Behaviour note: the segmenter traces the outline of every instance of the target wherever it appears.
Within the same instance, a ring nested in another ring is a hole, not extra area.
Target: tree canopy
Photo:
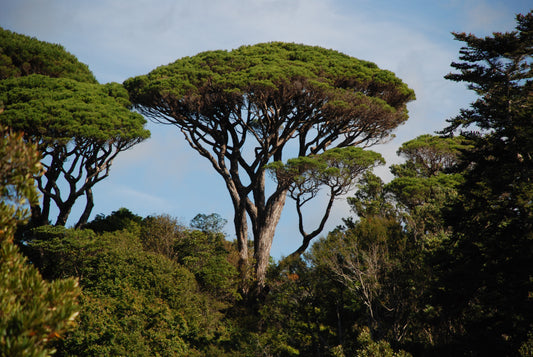
[[[460,161],[461,152],[472,148],[469,142],[463,136],[450,137],[446,138],[425,134],[402,144],[396,153],[407,160],[403,164],[391,165],[391,171],[395,176],[393,180],[386,185],[386,190],[394,196],[396,208],[401,213],[402,219],[412,234],[422,239],[427,239],[429,235],[437,236],[443,234],[448,230],[442,222],[442,209],[457,197],[457,188],[463,180],[462,171],[455,168]]]
[[[55,202],[60,211],[56,224],[65,224],[75,200],[82,195],[87,195],[87,210],[82,216],[79,224],[85,223],[92,207],[92,186],[107,176],[112,161],[119,152],[126,150],[149,136],[149,132],[143,128],[145,121],[140,114],[131,112],[127,93],[117,82],[104,85],[80,82],[64,78],[54,78],[35,74],[23,77],[6,79],[0,82],[0,101],[3,105],[3,111],[0,115],[0,122],[16,130],[24,131],[27,140],[38,143],[46,170],[44,177],[38,179],[39,188],[44,197],[39,219],[43,224],[48,221],[51,199]],[[67,181],[66,195],[61,192],[62,188],[58,181],[61,177]]]
[[[15,33],[0,27],[0,80],[14,77],[18,77],[33,74],[41,74],[56,78],[60,77],[73,79],[78,81],[92,83],[97,83],[95,77],[86,65],[78,61],[76,57],[68,52],[60,44],[53,44],[41,41],[35,38]]]
[[[108,140],[112,138],[118,141],[125,141],[138,138],[144,138],[148,135],[147,130],[143,128],[144,120],[140,115],[131,111],[127,92],[119,83],[109,83],[104,85],[85,83],[63,78],[58,79],[40,75],[31,75],[26,77],[6,79],[0,82],[1,94],[0,99],[3,105],[2,121],[12,128],[22,130],[27,134],[37,137],[44,142],[51,143],[66,144],[74,137],[82,137],[90,141]]]
[[[299,230],[303,238],[302,245],[294,252],[293,256],[301,254],[307,249],[312,239],[322,231],[328,218],[335,199],[355,188],[359,179],[365,171],[385,162],[381,155],[375,152],[356,147],[348,147],[346,148],[336,148],[324,151],[321,155],[312,155],[289,159],[286,164],[278,161],[266,166],[279,184],[288,185],[288,194],[296,203]],[[322,187],[327,187],[329,198],[323,215],[316,228],[312,232],[307,233],[304,226],[303,206],[309,201],[317,196]]]
[[[361,146],[366,147],[386,139],[396,127],[407,119],[406,103],[414,99],[414,92],[392,73],[378,68],[375,64],[357,59],[333,50],[297,44],[274,42],[241,47],[231,51],[210,51],[180,59],[168,65],[159,67],[148,74],[128,79],[124,84],[130,93],[131,100],[141,112],[159,122],[177,125],[192,148],[209,160],[214,168],[224,179],[234,205],[234,223],[243,265],[247,264],[247,215],[252,225],[256,278],[260,286],[263,282],[275,228],[279,220],[289,187],[287,183],[279,180],[269,196],[265,188],[266,165],[295,157],[318,155],[333,147]]]
[[[225,181],[234,205],[237,241],[230,242],[222,231],[226,221],[218,214],[198,214],[187,227],[168,215],[141,217],[123,207],[107,216],[101,214],[81,229],[44,226],[17,231],[18,247],[13,243],[15,229],[29,218],[28,203],[36,210],[39,187],[50,204],[66,188],[71,194],[55,203],[67,206],[78,193],[93,197],[88,181],[104,178],[118,149],[142,140],[144,120],[132,112],[127,92],[117,83],[104,85],[68,76],[79,72],[65,64],[65,75],[31,72],[33,55],[54,63],[53,53],[68,57],[64,52],[22,53],[26,64],[10,67],[10,78],[0,78],[0,356],[43,356],[53,354],[79,356],[124,355],[147,356],[296,356],[533,356],[532,264],[533,240],[533,159],[532,52],[533,12],[517,16],[517,31],[480,38],[473,35],[454,34],[465,45],[449,79],[467,83],[480,97],[450,122],[441,136],[423,135],[403,143],[396,153],[406,160],[390,167],[394,178],[387,184],[370,170],[384,161],[381,155],[366,148],[386,138],[406,116],[405,106],[413,93],[396,102],[387,92],[411,92],[396,77],[372,64],[317,47],[278,43],[246,46],[233,51],[213,51],[186,58],[126,82],[138,108],[159,122],[177,125],[193,148],[208,159]],[[295,201],[302,244],[295,253],[277,263],[269,259],[270,243],[287,196]],[[334,200],[347,192],[354,216],[343,219],[343,223],[302,253],[323,228]],[[304,225],[303,207],[320,195],[325,206],[322,217]],[[254,237],[253,256],[248,252],[247,230],[250,223]],[[47,48],[46,44],[16,35],[15,39]],[[246,293],[254,278],[259,295]]]
[[[0,123],[18,131],[24,131],[26,141],[37,143],[42,156],[46,174],[37,179],[39,189],[43,195],[42,205],[32,205],[33,225],[48,224],[52,200],[60,210],[55,224],[65,225],[75,201],[82,195],[86,195],[86,206],[76,225],[80,226],[87,222],[93,206],[93,185],[108,176],[111,163],[118,153],[125,150],[149,137],[149,132],[143,128],[145,121],[141,115],[132,112],[128,94],[120,84],[112,83],[102,85],[98,83],[86,65],[80,62],[61,46],[45,42],[6,30],[0,29]]]

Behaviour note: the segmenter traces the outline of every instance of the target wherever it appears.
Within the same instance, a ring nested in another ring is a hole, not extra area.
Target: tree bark
[[[92,210],[94,206],[93,195],[92,190],[90,187],[85,191],[86,199],[86,205],[84,211],[81,216],[75,227],[79,228],[86,224],[90,216]]]
[[[254,235],[255,245],[254,258],[256,266],[255,269],[255,278],[259,294],[263,291],[266,281],[266,273],[269,261],[271,248],[276,228],[281,216],[282,211],[286,200],[286,190],[277,196],[275,200],[267,205],[266,211],[257,218],[261,221],[257,223],[257,230]]]
[[[57,191],[60,189],[56,186],[54,186],[58,179],[60,174],[60,169],[57,167],[63,162],[59,159],[53,157],[51,165],[47,169],[46,173],[43,175],[46,179],[46,183],[43,188],[42,181],[42,177],[37,178],[38,187],[43,195],[42,201],[42,205],[34,211],[32,208],[32,215],[34,214],[35,221],[36,226],[39,226],[49,224],[49,220],[51,204],[52,199],[54,195],[58,195],[61,194]]]
[[[61,204],[58,204],[59,212],[55,225],[58,226],[65,226],[71,211],[74,202],[67,201]]]
[[[248,293],[248,288],[247,283],[249,276],[248,244],[248,235],[247,222],[246,211],[245,207],[237,206],[239,207],[235,207],[234,225],[237,238],[237,246],[239,254],[238,269],[240,276],[240,290],[244,293]]]

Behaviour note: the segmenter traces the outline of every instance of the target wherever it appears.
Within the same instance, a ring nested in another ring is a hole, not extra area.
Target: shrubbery
[[[146,250],[140,237],[141,225],[130,219],[130,225],[125,226],[121,220],[114,232],[109,225],[101,234],[90,230],[77,230],[46,226],[34,229],[25,244],[46,278],[77,277],[83,289],[79,327],[57,346],[60,354],[85,356],[120,355],[150,356],[156,353],[163,356],[202,354],[201,350],[206,346],[219,343],[226,333],[220,309],[227,306],[202,291],[225,291],[230,283],[224,281],[221,286],[216,285],[221,278],[231,280],[231,275],[210,275],[210,269],[218,271],[213,260],[206,260],[207,267],[192,264],[188,267],[164,255]],[[222,267],[221,272],[227,271],[229,265],[225,262],[219,262]],[[205,233],[191,232],[198,240]],[[99,227],[106,220],[98,218]]]

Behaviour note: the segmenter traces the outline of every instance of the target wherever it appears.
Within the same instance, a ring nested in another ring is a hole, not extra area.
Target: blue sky
[[[295,42],[335,49],[358,58],[375,62],[379,67],[393,71],[416,92],[417,100],[409,105],[410,119],[395,132],[396,138],[385,145],[376,146],[371,149],[381,152],[389,164],[399,161],[394,152],[401,143],[426,133],[444,128],[446,119],[455,115],[474,99],[463,85],[444,80],[443,76],[451,71],[450,63],[457,58],[461,43],[454,41],[451,32],[470,32],[482,37],[496,31],[514,30],[516,13],[528,13],[533,7],[529,0],[500,1],[496,0],[387,1],[363,0],[102,0],[83,1],[63,0],[1,0],[0,27],[62,45],[90,68],[101,83],[115,81],[120,83],[130,77],[147,73],[156,67],[205,50],[232,49],[247,44],[272,41]],[[222,180],[212,169],[208,162],[189,148],[176,128],[148,123],[152,138],[117,157],[108,178],[94,187],[95,203],[93,215],[100,213],[108,214],[121,207],[126,207],[138,215],[169,214],[186,224],[198,213],[217,213],[232,222],[231,202]],[[290,254],[300,243],[293,202],[288,201],[276,233],[271,254],[276,258]],[[338,200],[325,232],[341,223],[341,218],[351,214],[344,200]],[[308,211],[307,222],[313,222],[319,218],[323,205],[314,201]],[[386,167],[376,171],[386,179],[391,178]],[[232,237],[232,227],[229,223],[225,229]]]

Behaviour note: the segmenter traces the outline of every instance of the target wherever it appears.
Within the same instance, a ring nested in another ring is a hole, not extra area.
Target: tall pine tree
[[[450,337],[445,343],[449,355],[516,355],[520,346],[527,338],[533,319],[533,80],[533,11],[526,15],[518,15],[516,31],[496,34],[481,39],[470,34],[456,33],[455,38],[466,43],[460,52],[460,62],[451,64],[459,73],[448,74],[447,79],[465,83],[480,96],[468,109],[463,109],[459,115],[449,121],[451,125],[443,131],[450,134],[458,130],[474,143],[474,148],[463,152],[462,158],[463,168],[468,168],[464,182],[459,189],[459,198],[447,219],[454,231],[445,262],[439,266],[441,275],[436,287],[444,315],[451,319]]]

